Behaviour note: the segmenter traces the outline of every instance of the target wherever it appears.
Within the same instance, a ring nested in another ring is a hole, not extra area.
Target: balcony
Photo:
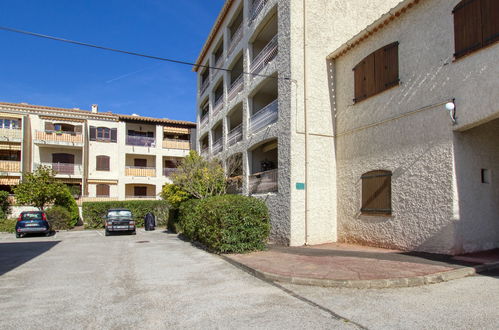
[[[227,142],[229,146],[231,146],[242,140],[243,135],[242,128],[242,124],[240,124],[229,132],[228,135],[228,140]]]
[[[278,38],[276,34],[271,40],[253,60],[251,64],[250,71],[251,74],[256,75],[260,72],[277,56],[278,52]]]
[[[21,161],[16,161],[0,160],[0,172],[21,172]]]
[[[156,175],[156,171],[155,167],[145,167],[131,166],[127,166],[125,170],[125,174],[126,176],[145,177],[155,177]]]
[[[13,140],[11,139],[20,140],[22,139],[22,130],[20,129],[10,129],[0,128],[0,139]]]
[[[155,138],[153,137],[139,136],[127,136],[126,139],[126,144],[132,146],[152,147],[155,147]]]
[[[213,107],[213,116],[215,116],[222,110],[224,105],[224,101],[223,94],[222,95],[218,97],[219,98],[215,100]]]
[[[201,127],[205,126],[208,122],[209,120],[209,116],[210,115],[206,114],[205,115],[201,117],[200,124]]]
[[[83,168],[81,164],[63,163],[41,163],[37,166],[43,165],[41,166],[46,166],[50,168],[54,171],[56,172],[56,177],[59,176],[65,176],[70,175],[81,176],[83,172]]]
[[[243,35],[243,32],[242,23],[233,34],[231,39],[228,51],[227,57],[229,57],[235,49],[241,40]]]
[[[125,198],[127,200],[155,200],[157,199],[156,196],[149,196],[131,195],[126,195]]]
[[[253,0],[250,10],[249,15],[249,25],[253,23],[261,12],[269,0]]]
[[[234,81],[231,85],[228,94],[228,100],[230,101],[236,97],[243,89],[244,81],[242,73],[238,78],[234,80]]]
[[[83,196],[76,200],[76,201],[79,206],[81,206],[83,202],[103,202],[118,201],[119,199],[118,197],[104,196],[99,196],[93,197]]]
[[[202,148],[201,151],[201,156],[208,157],[209,155],[209,147],[204,147],[206,148]]]
[[[77,132],[54,131],[35,131],[35,140],[46,142],[53,142],[74,143],[83,143],[83,137],[81,133]]]
[[[163,174],[165,177],[169,177],[173,174],[177,172],[179,170],[176,168],[164,168],[163,170]]]
[[[190,150],[191,148],[190,143],[191,142],[187,140],[175,139],[164,139],[163,142],[163,148],[167,149],[171,149]]]
[[[212,152],[214,155],[220,153],[222,150],[223,152],[223,137],[221,137],[215,141],[212,146]]]
[[[209,79],[205,79],[201,84],[200,89],[200,93],[199,95],[205,94],[204,93],[207,89],[210,83]]]
[[[260,110],[250,118],[250,132],[254,133],[274,123],[278,120],[278,100],[275,100]]]
[[[256,173],[249,176],[249,190],[250,194],[255,194],[272,192],[276,192],[278,189],[278,169],[274,169],[268,171]]]

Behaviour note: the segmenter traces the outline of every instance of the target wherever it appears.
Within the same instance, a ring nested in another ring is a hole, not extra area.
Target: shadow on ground
[[[0,243],[0,275],[10,271],[17,267],[18,267],[32,259],[46,252],[52,248],[61,241],[51,241],[49,242],[26,242],[4,243]]]

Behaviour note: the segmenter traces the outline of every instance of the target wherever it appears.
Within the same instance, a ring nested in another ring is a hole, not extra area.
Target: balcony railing
[[[217,115],[222,109],[224,105],[224,101],[223,94],[222,95],[218,97],[215,101],[213,105],[213,116]]]
[[[221,68],[223,64],[224,60],[224,55],[222,51],[222,53],[217,59],[216,57],[215,63],[215,67],[217,68]],[[216,70],[219,71],[221,70]],[[216,71],[215,74],[217,73]]]
[[[83,172],[81,164],[63,163],[40,163],[39,166],[41,165],[49,167],[56,172],[56,176],[61,175],[82,175]]]
[[[268,0],[253,0],[250,10],[249,17],[249,24],[251,24],[258,16],[265,6],[267,4]]]
[[[204,94],[204,93],[207,89],[210,83],[209,77],[208,79],[207,77],[201,84],[200,89],[200,95]]]
[[[126,144],[132,146],[155,147],[155,138],[153,137],[139,136],[127,136],[126,139]]]
[[[242,132],[242,124],[240,124],[229,132],[228,135],[228,140],[227,142],[229,146],[231,146],[242,140],[243,135]]]
[[[83,143],[83,138],[81,133],[77,132],[52,131],[35,131],[35,139],[48,142],[57,142],[78,143]]]
[[[205,114],[205,115],[201,117],[200,124],[200,126],[204,126],[208,123],[209,119],[209,115],[207,114]]]
[[[21,161],[14,161],[0,160],[0,171],[3,172],[21,172]]]
[[[201,156],[203,156],[207,157],[209,154],[209,147],[204,147],[206,148],[202,148],[201,151]]]
[[[267,171],[253,174],[249,176],[249,192],[252,194],[275,192],[278,190],[278,169],[276,169]]]
[[[127,176],[148,177],[155,177],[156,175],[156,171],[154,167],[145,167],[131,166],[127,166],[125,169],[125,175]]]
[[[173,174],[177,172],[179,170],[176,168],[164,168],[163,171],[163,175],[167,177],[169,177]]]
[[[230,56],[241,40],[243,35],[243,32],[242,23],[233,34],[230,42],[230,46],[229,47],[227,56]]]
[[[93,197],[83,196],[76,200],[76,201],[78,205],[80,205],[84,202],[103,202],[114,201],[118,201],[119,199],[118,197],[104,196],[99,196]]]
[[[22,139],[22,130],[20,129],[10,129],[0,128],[0,138],[15,139]]]
[[[132,195],[128,195],[124,197],[128,200],[155,200],[157,199],[156,196],[140,196]]]
[[[164,139],[163,142],[163,148],[168,149],[175,149],[186,150],[190,150],[191,146],[190,145],[190,141],[186,140],[174,139]]]
[[[274,123],[278,120],[278,100],[275,100],[260,110],[250,118],[250,131],[254,133],[265,127]]]
[[[250,72],[255,75],[262,71],[278,54],[278,39],[276,35],[262,50],[253,60],[251,64]]]
[[[239,93],[243,90],[243,86],[244,82],[243,79],[243,75],[241,74],[231,85],[228,94],[228,100],[230,101]]]
[[[215,154],[219,153],[219,152],[223,151],[223,137],[221,137],[215,141],[212,146],[212,153]]]

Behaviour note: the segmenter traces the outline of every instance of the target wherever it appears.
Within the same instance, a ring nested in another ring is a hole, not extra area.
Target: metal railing
[[[253,174],[249,176],[249,190],[250,194],[266,193],[271,192],[276,192],[278,189],[278,169],[275,169],[267,171]]]
[[[219,153],[219,152],[223,151],[223,137],[221,137],[215,141],[212,146],[212,153],[215,154]]]
[[[77,132],[54,131],[35,131],[35,140],[38,140],[52,142],[60,142],[79,143],[83,143],[83,138],[81,133]]]
[[[217,59],[216,57],[215,63],[215,67],[217,68],[221,68],[223,64],[224,58],[224,54],[222,51],[222,53]]]
[[[0,138],[15,139],[21,139],[22,137],[22,131],[20,128],[16,129],[12,129],[0,128]]]
[[[209,115],[207,114],[205,114],[205,115],[201,117],[200,124],[200,126],[204,126],[208,123],[209,119]]]
[[[229,47],[227,56],[229,57],[237,46],[241,40],[243,35],[243,32],[242,23],[232,35]]]
[[[56,172],[56,176],[61,175],[82,175],[83,172],[81,164],[63,163],[39,163],[37,167],[42,165],[45,166],[49,167]]]
[[[191,148],[190,141],[186,140],[174,139],[164,139],[163,142],[163,148],[167,149],[171,149],[190,150]]]
[[[213,105],[213,113],[212,111],[213,116],[217,115],[220,112],[224,105],[224,101],[223,92],[222,95],[218,97],[215,101]]]
[[[131,146],[135,146],[154,147],[155,145],[155,138],[153,137],[139,136],[127,136],[126,139],[126,144]]]
[[[227,142],[229,146],[231,146],[242,140],[243,135],[242,128],[242,124],[239,125],[231,130],[228,134],[228,140]]]
[[[170,177],[172,174],[177,172],[179,170],[176,168],[164,168],[163,171],[163,175],[167,177]]]
[[[21,172],[21,161],[16,161],[0,160],[0,171],[3,172]]]
[[[208,78],[202,82],[200,88],[200,95],[204,94],[204,93],[207,89],[210,83],[210,79]]]
[[[242,73],[238,78],[234,80],[229,89],[228,96],[228,100],[230,101],[239,93],[243,90],[243,87],[244,81]]]
[[[250,73],[257,74],[278,55],[278,38],[276,34],[253,60],[250,67]]]
[[[263,9],[268,2],[270,0],[253,0],[250,10],[249,15],[249,25],[252,24],[255,19],[256,19]]]
[[[155,177],[156,175],[156,171],[155,167],[146,167],[130,166],[126,166],[125,171],[125,175],[128,176],[149,177]]]
[[[201,156],[203,156],[207,157],[209,154],[209,147],[204,147],[206,148],[202,148],[201,151]]]
[[[261,129],[274,123],[278,120],[278,100],[276,99],[253,115],[250,119],[250,131],[254,133],[255,132]]]

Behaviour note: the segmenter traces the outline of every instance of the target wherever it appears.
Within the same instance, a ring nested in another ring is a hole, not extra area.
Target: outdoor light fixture
[[[455,99],[452,99],[452,101],[446,103],[445,106],[446,110],[450,111],[449,112],[449,114],[454,125],[455,123],[456,125],[456,110]]]

